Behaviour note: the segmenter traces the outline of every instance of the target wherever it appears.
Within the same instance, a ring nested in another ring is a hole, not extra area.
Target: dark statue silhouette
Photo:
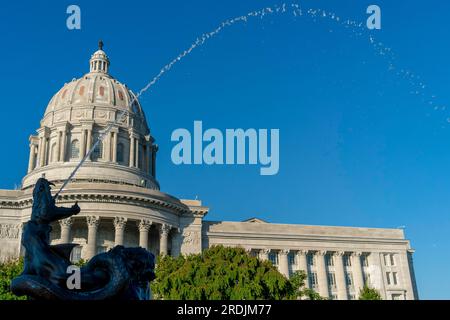
[[[71,208],[57,207],[51,193],[51,187],[52,183],[41,177],[37,182],[33,191],[33,202],[31,218],[24,226],[22,238],[22,244],[25,248],[24,269],[21,275],[13,280],[11,284],[11,291],[17,295],[26,295],[34,299],[57,300],[102,300],[106,299],[127,300],[146,300],[150,299],[149,283],[155,278],[154,271],[154,255],[143,248],[125,248],[121,246],[117,246],[105,253],[96,255],[84,266],[80,270],[80,289],[69,289],[67,283],[68,278],[72,275],[67,268],[71,266],[70,253],[77,244],[70,244],[50,245],[49,237],[52,229],[50,223],[78,214],[81,210],[76,202]]]

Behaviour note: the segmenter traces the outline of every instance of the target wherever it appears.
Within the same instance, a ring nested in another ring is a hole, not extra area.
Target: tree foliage
[[[10,261],[0,264],[0,300],[25,300],[28,298],[25,296],[17,296],[13,294],[10,290],[11,281],[20,274],[23,270],[23,259],[18,259],[20,260]]]
[[[157,277],[152,283],[152,291],[155,299],[184,300],[219,300],[294,299],[305,297],[313,299],[319,297],[314,292],[303,288],[306,277],[305,272],[298,272],[293,275],[290,280],[283,276],[269,261],[262,261],[247,254],[243,248],[226,248],[222,246],[214,246],[199,253],[175,258],[168,256],[158,257],[156,272]]]
[[[382,298],[379,292],[375,289],[370,287],[366,284],[360,291],[359,298],[359,300],[382,300]]]

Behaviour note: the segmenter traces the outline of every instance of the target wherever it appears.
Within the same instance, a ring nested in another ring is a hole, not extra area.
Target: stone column
[[[88,128],[90,129],[87,129],[87,133],[86,150],[86,155],[89,152],[92,147],[92,128]]]
[[[117,163],[117,154],[118,136],[118,131],[112,131],[113,135],[112,150],[112,161],[113,163]]]
[[[144,167],[145,165],[144,171],[148,174],[150,174],[150,155],[151,157],[150,150],[151,146],[148,136],[147,139],[145,143],[145,150],[144,154],[145,156],[145,160]]]
[[[57,131],[57,138],[56,145],[56,149],[55,154],[56,152],[56,157],[55,162],[59,162],[60,160],[60,152],[61,136],[61,132],[59,131]]]
[[[343,252],[335,252],[334,255],[334,263],[335,269],[336,283],[338,300],[348,300],[347,288],[344,267],[343,257],[345,253]]]
[[[66,133],[67,135],[67,129],[65,128],[62,130],[61,145],[59,159],[60,161],[64,162],[65,160],[67,144],[67,138]]]
[[[124,244],[124,232],[127,220],[127,218],[121,217],[116,217],[114,218],[115,236],[115,246]]]
[[[86,129],[82,128],[82,131],[80,145],[80,158],[84,158],[84,157],[86,153]]]
[[[149,147],[147,151],[148,153],[148,171],[149,175],[153,176],[153,147],[150,142],[149,145]]]
[[[303,270],[307,276],[307,280],[306,278],[305,283],[306,288],[309,288],[309,282],[308,278],[309,278],[308,272],[307,259],[307,255],[308,251],[306,250],[300,250],[296,252],[297,258],[297,269],[299,270]]]
[[[291,250],[284,249],[279,251],[279,271],[288,278],[289,278],[289,272],[288,255],[290,251]]]
[[[105,161],[110,162],[112,161],[112,150],[113,132],[110,131],[108,134],[107,138],[105,138],[104,150],[105,160]]]
[[[152,221],[141,219],[138,226],[139,228],[139,246],[145,249],[148,249],[148,236],[149,230],[152,224]]]
[[[168,251],[168,236],[171,229],[171,226],[166,224],[162,224],[160,228],[160,255],[167,255]]]
[[[138,168],[139,168],[139,163],[140,151],[139,153],[140,147],[140,143],[139,138],[136,138],[135,140],[136,144],[135,149],[135,167]]]
[[[36,146],[34,143],[30,143],[30,152],[29,156],[28,171],[26,172],[30,173],[34,168],[35,163],[36,159]]]
[[[325,259],[326,251],[319,251],[316,253],[317,261],[317,275],[318,281],[319,293],[322,297],[329,298],[328,280],[326,266]]]
[[[43,161],[42,163],[43,157],[42,158],[43,144],[43,137],[41,136],[39,136],[38,149],[38,160],[37,165],[38,167],[42,167],[43,165]]]
[[[354,252],[351,257],[352,261],[352,267],[354,279],[355,296],[357,300],[359,297],[360,290],[362,289],[364,285],[363,270],[362,271],[361,257],[362,253],[360,252]]]
[[[59,221],[61,229],[61,244],[71,243],[70,238],[71,227],[73,223],[73,218],[70,217]]]
[[[86,257],[87,259],[91,259],[96,254],[97,236],[97,231],[99,223],[99,217],[97,216],[88,216],[87,218],[86,216],[88,227],[88,237],[87,244]]]
[[[47,140],[45,136],[41,136],[40,138],[40,142],[39,159],[39,163],[40,167],[42,167],[46,165],[46,154]]]
[[[129,161],[129,165],[130,167],[134,167],[135,161],[135,138],[133,134],[130,134],[130,150],[129,157],[130,155]]]
[[[155,179],[156,179],[156,154],[158,150],[158,146],[157,145],[153,145],[152,154],[152,174]]]
[[[270,249],[268,249],[264,248],[266,249],[261,249],[259,253],[260,259],[264,261],[268,261],[269,259],[269,257]]]

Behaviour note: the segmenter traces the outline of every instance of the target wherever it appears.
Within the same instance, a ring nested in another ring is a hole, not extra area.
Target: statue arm
[[[80,212],[80,208],[76,202],[72,207],[68,208],[64,207],[60,207],[54,206],[53,207],[51,211],[52,214],[51,221],[55,221],[64,219],[77,214]]]

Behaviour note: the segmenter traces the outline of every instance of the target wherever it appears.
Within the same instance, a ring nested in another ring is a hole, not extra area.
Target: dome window
[[[84,86],[81,86],[79,90],[79,94],[81,97],[84,93]]]
[[[79,147],[79,141],[77,140],[73,140],[71,143],[71,149],[70,158],[73,159],[78,159],[79,157],[80,152]]]
[[[119,90],[118,92],[119,98],[122,102],[124,100],[124,96],[122,90]]]
[[[106,89],[102,86],[99,87],[99,92],[100,96],[104,97],[102,96],[104,96],[104,92],[105,90],[103,89]]]
[[[91,160],[96,161],[99,159],[101,159],[103,155],[103,143],[104,142],[100,141],[99,142],[93,151],[91,155]],[[96,141],[98,138],[99,137],[95,137],[94,141]]]
[[[119,143],[117,147],[117,162],[122,163],[124,162],[124,147],[123,143]]]

